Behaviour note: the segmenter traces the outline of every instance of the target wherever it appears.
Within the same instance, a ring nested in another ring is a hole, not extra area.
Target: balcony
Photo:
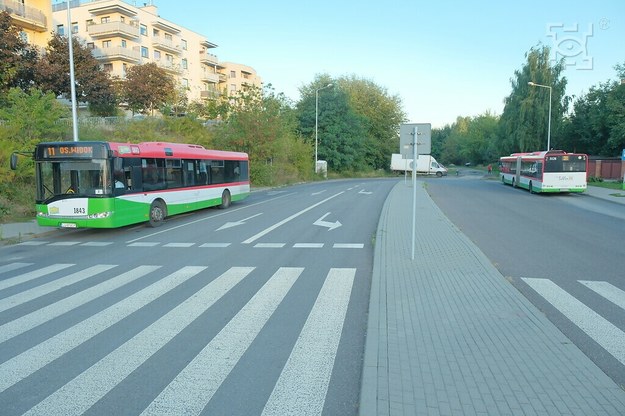
[[[92,38],[97,39],[104,37],[120,37],[130,39],[137,39],[140,35],[140,28],[136,26],[121,22],[107,22],[109,23],[93,24],[88,26],[88,33]]]
[[[168,52],[180,55],[182,50],[179,44],[178,46],[173,40],[166,39],[165,37],[155,36],[152,39],[152,47]]]
[[[215,84],[219,83],[219,74],[217,73],[204,72],[201,77],[201,81],[204,82]]]
[[[20,2],[8,0],[0,0],[0,11],[7,11],[15,21],[17,26],[32,30],[39,32],[44,32],[48,31],[47,23],[47,19],[44,13],[39,9],[32,7],[26,6]]]
[[[216,65],[219,63],[218,59],[216,55],[205,52],[201,52],[200,58],[200,62],[203,64],[210,65]]]
[[[96,48],[92,50],[92,55],[100,61],[117,61],[115,60],[125,61],[131,63],[137,64],[141,61],[140,51],[122,47],[118,46],[119,47],[100,48]]]
[[[200,91],[200,98],[206,100],[211,99],[215,99],[219,98],[220,94],[218,90],[214,89],[208,89],[210,90],[206,90]]]
[[[154,61],[158,67],[170,73],[178,75],[182,72],[179,66],[170,61],[165,61],[157,60],[155,61]]]

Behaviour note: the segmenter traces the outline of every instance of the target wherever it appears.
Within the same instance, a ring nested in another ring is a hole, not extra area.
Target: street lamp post
[[[529,84],[528,85],[536,87],[549,88],[549,95],[548,126],[547,147],[547,151],[551,150],[550,143],[551,121],[552,98],[552,87],[550,86],[538,84],[531,81],[527,83]]]
[[[332,87],[334,85],[331,83],[315,90],[315,173],[318,173],[318,96],[319,91],[328,88]]]

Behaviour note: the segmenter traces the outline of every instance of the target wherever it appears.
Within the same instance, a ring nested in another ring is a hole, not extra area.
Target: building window
[[[183,50],[187,50],[187,41],[183,39],[181,41],[181,45]]]
[[[127,41],[123,39],[121,41],[121,47],[123,48],[127,48]]]
[[[153,35],[151,36],[156,37],[160,37],[160,31],[157,29],[153,29]]]
[[[161,59],[161,52],[157,50],[154,50],[154,60],[156,61],[160,61]]]
[[[22,31],[19,32],[19,38],[24,42],[29,44],[28,35],[26,32]]]
[[[230,84],[230,91],[231,93],[235,93],[236,91],[236,84]]]
[[[78,23],[79,22],[72,22],[72,34],[77,34],[79,30]]]
[[[181,84],[182,84],[182,87],[187,88],[189,87],[189,83],[188,79],[184,79],[183,77]]]
[[[89,26],[90,26],[94,24],[94,23],[93,19],[88,19],[90,20],[86,20],[86,29],[88,32]]]
[[[188,68],[188,63],[186,58],[185,58],[181,60],[181,65],[184,70],[187,70]]]
[[[110,16],[106,16],[101,18],[101,23],[109,23],[111,21]]]
[[[125,23],[125,16],[120,16],[120,21],[123,23]]]
[[[230,70],[230,78],[236,78],[236,71],[232,70],[231,72]]]
[[[149,51],[147,47],[143,47],[142,45],[141,50],[141,56],[144,58],[149,58]]]
[[[111,63],[105,63],[104,65],[103,63],[103,68],[104,72],[110,73],[113,72],[113,64]]]
[[[64,25],[60,24],[62,25],[57,25],[56,30],[57,34],[61,35],[59,36],[64,36]]]
[[[167,33],[165,33],[164,38],[169,41],[173,41],[173,38],[171,34]]]
[[[141,24],[140,27],[140,31],[141,35],[146,36],[148,35],[148,30],[146,25]]]
[[[111,40],[104,40],[106,41],[102,41],[102,48],[110,48],[111,46]]]
[[[166,54],[166,61],[169,63],[173,63],[173,55],[169,54]]]
[[[127,73],[128,67],[126,63],[123,63],[122,66],[122,75],[125,79]]]
[[[95,49],[95,44],[92,42],[90,42],[86,44],[87,48],[90,49]]]

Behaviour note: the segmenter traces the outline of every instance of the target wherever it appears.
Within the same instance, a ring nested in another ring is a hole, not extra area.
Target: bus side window
[[[183,160],[184,171],[185,179],[184,177],[184,182],[186,186],[194,186],[195,184],[195,162],[190,160],[185,160],[184,162]]]
[[[198,184],[203,185],[209,184],[208,183],[209,179],[208,178],[208,171],[207,166],[205,161],[200,161],[199,164],[198,180]]]

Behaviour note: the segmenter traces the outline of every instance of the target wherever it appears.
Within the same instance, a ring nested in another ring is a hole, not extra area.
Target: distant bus
[[[586,154],[567,153],[560,150],[552,150],[529,153],[515,153],[509,156],[500,158],[500,174],[502,182],[517,187],[528,189],[530,193],[549,192],[555,193],[560,192],[584,192],[587,187],[587,173],[588,159]]]
[[[247,197],[250,193],[249,162],[247,153],[210,150],[198,145],[156,142],[148,142],[136,144],[107,142],[86,141],[82,142],[53,142],[37,144],[33,155],[36,173],[36,216],[38,225],[71,228],[113,228],[146,221],[152,226],[159,226],[169,216],[213,206],[227,208],[231,203]],[[14,168],[16,158],[14,155],[11,163]]]

